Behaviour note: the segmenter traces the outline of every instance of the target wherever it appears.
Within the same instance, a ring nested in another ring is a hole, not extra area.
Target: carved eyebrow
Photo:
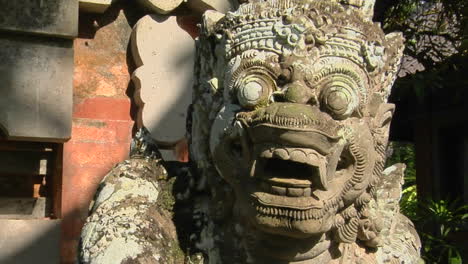
[[[334,76],[338,77],[339,76],[345,77],[355,84],[352,87],[358,96],[359,100],[359,105],[358,109],[364,105],[367,101],[368,97],[368,76],[366,75],[364,81],[359,73],[353,70],[354,69],[349,69],[349,65],[346,63],[340,62],[342,63],[332,64],[326,65],[325,67],[314,73],[310,71],[307,75],[306,73],[305,84],[311,87],[314,87],[323,83],[323,81]]]
[[[245,70],[258,68],[259,69],[263,69],[274,78],[278,76],[280,74],[280,70],[279,69],[275,69],[271,64],[264,60],[254,59],[250,59],[243,62],[241,62],[241,63],[238,67],[233,73],[231,78],[234,80],[238,78]]]
[[[276,69],[272,66],[270,62],[256,58],[257,59],[243,59],[238,67],[234,71],[226,82],[227,86],[225,86],[231,94],[234,90],[236,85],[241,77],[245,75],[253,74],[257,73],[262,74],[269,76],[273,81],[278,77],[280,73],[280,68]]]
[[[358,84],[362,83],[362,82],[361,78],[353,71],[346,68],[341,65],[335,66],[337,65],[330,65],[330,66],[320,70],[320,71],[312,76],[309,81],[313,81],[313,83],[317,83],[318,82],[322,79],[330,75],[335,74],[342,74],[350,77],[354,81]]]

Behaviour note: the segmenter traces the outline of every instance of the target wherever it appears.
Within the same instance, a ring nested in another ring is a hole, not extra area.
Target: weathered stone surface
[[[172,221],[172,215],[174,200],[171,194],[172,189],[165,169],[162,165],[159,152],[145,130],[140,130],[132,144],[132,158],[119,164],[108,173],[101,183],[92,205],[90,213],[82,232],[80,249],[79,264],[89,264],[160,263],[184,263],[185,257],[179,246],[175,227]]]
[[[138,0],[142,5],[155,12],[161,14],[167,14],[169,13],[178,7],[183,1],[184,0]]]
[[[0,26],[0,30],[16,31],[72,38],[76,36],[78,31],[78,0],[24,0],[20,1],[0,0]]]
[[[73,48],[72,41],[59,39],[54,40],[17,36],[2,37],[0,39],[0,78],[3,84],[0,88],[1,93],[0,102],[0,122],[3,132],[10,139],[20,139],[50,141],[65,141],[70,137],[71,129],[72,95],[73,61]]]
[[[197,13],[202,13],[207,10],[215,10],[222,13],[226,13],[229,11],[234,11],[237,7],[238,6],[237,1],[233,0],[189,0],[187,1],[187,5],[190,9],[194,10]]]
[[[403,164],[395,164],[385,169],[382,173],[382,180],[377,187],[376,199],[371,201],[370,212],[371,216],[380,218],[382,222],[382,231],[383,237],[391,238],[382,241],[381,249],[376,253],[377,263],[386,263],[394,261],[400,263],[420,263],[419,250],[421,247],[421,242],[413,224],[407,217],[399,213],[399,204],[402,194],[402,186],[404,182],[404,173],[406,166]],[[384,252],[393,252],[392,255],[387,254]]]
[[[186,114],[191,98],[191,88],[193,84],[193,69],[195,49],[193,40],[190,35],[179,27],[175,17],[153,16],[144,16],[136,25],[132,37],[131,45],[133,57],[138,68],[134,72],[132,77],[136,90],[134,97],[139,107],[137,125],[146,127],[155,139],[168,141],[177,141],[185,135],[185,126]]]
[[[60,224],[61,220],[0,220],[0,263],[5,264],[19,264],[42,263],[59,264]]]
[[[79,7],[80,11],[94,13],[104,13],[111,4],[112,4],[113,0],[79,0]]]

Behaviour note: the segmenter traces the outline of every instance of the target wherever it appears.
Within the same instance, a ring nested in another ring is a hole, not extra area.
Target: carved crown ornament
[[[230,12],[216,25],[207,25],[203,28],[211,30],[205,35],[215,34],[218,38],[222,38],[225,44],[226,54],[226,59],[231,59],[247,50],[270,51],[279,55],[305,57],[309,60],[326,57],[342,57],[352,61],[364,69],[369,76],[369,80],[374,82],[373,89],[387,98],[395,77],[394,71],[398,69],[403,49],[403,39],[401,33],[393,33],[385,36],[380,29],[380,25],[371,21],[373,11],[374,1],[303,1],[303,5],[297,5],[297,1],[267,1],[260,3],[242,5],[237,12]],[[308,78],[312,81],[318,77],[309,74]],[[268,4],[269,8],[262,8]]]

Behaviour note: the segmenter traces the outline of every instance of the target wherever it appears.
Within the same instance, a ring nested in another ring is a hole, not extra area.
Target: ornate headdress
[[[390,34],[385,36],[377,23],[372,23],[374,0],[335,0],[331,1],[315,0],[269,0],[265,1],[255,0],[243,5],[235,12],[230,12],[216,25],[212,27],[214,32],[206,32],[224,35],[227,59],[232,58],[249,49],[269,51],[279,54],[313,58],[326,57],[343,57],[352,61],[367,71],[374,81],[372,85],[374,91],[380,93],[386,100],[397,72],[403,49],[403,39],[401,34]]]

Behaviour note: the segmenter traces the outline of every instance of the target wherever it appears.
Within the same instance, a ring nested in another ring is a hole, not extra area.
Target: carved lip
[[[296,147],[304,149],[312,149],[318,151],[320,154],[325,155],[329,154],[334,145],[339,141],[340,137],[338,136],[332,136],[315,129],[303,129],[284,127],[268,124],[259,124],[252,127],[246,127],[251,141],[255,144],[264,144],[273,142],[278,145]]]
[[[300,210],[321,209],[323,208],[323,202],[311,197],[294,197],[280,196],[267,193],[263,192],[254,192],[251,196],[260,204],[265,206],[292,209]]]

